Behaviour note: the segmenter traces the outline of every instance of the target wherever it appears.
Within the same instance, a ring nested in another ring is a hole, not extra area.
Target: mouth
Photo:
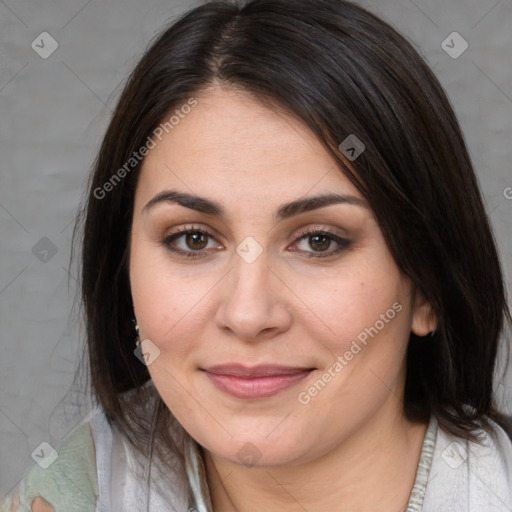
[[[284,390],[289,388],[301,381],[312,373],[316,368],[293,367],[289,367],[274,365],[263,365],[251,368],[236,364],[212,366],[206,369],[201,369],[216,388],[232,396],[248,399],[263,398],[273,396]]]

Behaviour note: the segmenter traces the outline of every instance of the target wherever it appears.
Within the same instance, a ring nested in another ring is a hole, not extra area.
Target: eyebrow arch
[[[285,220],[298,214],[310,211],[335,204],[347,204],[369,209],[368,203],[364,200],[355,196],[330,193],[316,196],[306,197],[283,204],[278,208],[274,216],[277,221]],[[151,199],[142,209],[143,214],[153,208],[158,204],[165,203],[176,203],[184,207],[192,209],[202,213],[214,215],[222,218],[226,218],[226,213],[223,207],[218,202],[199,196],[174,190],[164,190]]]

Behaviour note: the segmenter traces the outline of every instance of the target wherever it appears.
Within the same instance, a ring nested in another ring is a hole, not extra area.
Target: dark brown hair
[[[134,436],[134,423],[149,435],[150,421],[134,412],[133,404],[146,398],[135,390],[129,402],[122,398],[123,391],[139,389],[150,378],[147,369],[134,355],[133,313],[128,270],[130,229],[140,162],[98,199],[98,190],[138,151],[169,113],[215,83],[249,92],[270,107],[275,104],[307,125],[370,204],[399,270],[419,288],[440,318],[435,336],[421,339],[411,333],[408,349],[404,410],[408,418],[425,420],[433,413],[444,431],[473,440],[478,427],[491,431],[488,419],[503,420],[494,405],[493,380],[500,335],[510,317],[498,254],[466,145],[451,105],[434,74],[410,44],[389,25],[357,5],[344,0],[253,0],[242,2],[217,1],[198,6],[173,23],[151,45],[127,81],[103,141],[91,176],[88,197],[74,230],[84,220],[81,284],[93,393],[107,414],[140,449],[140,437]],[[355,173],[346,166],[338,145],[352,133],[365,144],[366,149],[352,164]],[[168,446],[173,440],[165,436],[170,413],[160,399],[156,413],[156,430]]]

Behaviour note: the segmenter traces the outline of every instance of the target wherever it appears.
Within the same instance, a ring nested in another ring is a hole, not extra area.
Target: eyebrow
[[[275,214],[275,220],[281,221],[299,214],[335,204],[347,204],[369,209],[368,203],[364,200],[355,196],[332,193],[301,198],[288,203],[280,205]],[[142,209],[143,214],[159,204],[166,203],[176,203],[184,207],[195,210],[202,213],[214,215],[222,218],[226,218],[226,212],[220,203],[200,196],[174,190],[164,190],[151,199]]]

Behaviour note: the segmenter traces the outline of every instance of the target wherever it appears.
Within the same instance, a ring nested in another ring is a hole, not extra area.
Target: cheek
[[[310,310],[302,318],[309,338],[316,341],[318,349],[323,351],[322,366],[318,378],[329,382],[325,385],[321,382],[315,383],[312,389],[302,389],[301,403],[311,403],[311,411],[321,415],[326,403],[343,416],[350,411],[361,414],[383,402],[394,387],[401,373],[410,330],[411,318],[411,307],[408,287],[403,284],[398,270],[391,261],[384,258],[375,258],[375,261],[360,262],[359,266],[348,269],[334,279],[326,279],[316,282],[314,287],[308,287],[297,279],[297,295],[303,297]]]
[[[141,245],[133,251],[130,263],[130,285],[141,339],[149,338],[160,350],[165,361],[182,361],[194,347],[194,340],[200,339],[200,333],[208,317],[212,315],[208,308],[208,294],[217,281],[209,274],[199,275],[186,268],[182,270],[171,267],[163,252],[149,246],[145,247]]]
[[[352,300],[341,300],[342,308],[331,306],[326,312],[326,321],[331,321],[330,327],[335,333],[321,339],[323,347],[329,351],[315,381],[310,383],[310,387],[300,387],[298,398],[299,404],[304,405],[303,413],[312,430],[321,429],[327,438],[339,436],[340,421],[325,421],[326,415],[332,418],[347,418],[346,428],[364,423],[391,395],[400,396],[401,377],[403,376],[404,360],[410,328],[410,308],[404,297],[397,293],[387,293],[376,296],[377,290],[368,288],[368,292],[361,292]]]
[[[304,311],[295,316],[298,324],[305,323],[305,327],[316,332],[316,337],[321,336],[330,343],[332,350],[343,351],[349,348],[350,342],[360,336],[364,341],[364,333],[377,323],[378,332],[383,335],[398,328],[400,324],[407,323],[407,315],[402,312],[406,309],[406,290],[402,287],[398,271],[392,265],[382,269],[379,265],[363,264],[347,267],[337,272],[334,276],[327,273],[321,278],[317,277],[314,281],[301,279],[295,276],[293,289]]]
[[[175,270],[171,273],[165,261],[155,256],[154,249],[144,251],[140,246],[133,254],[131,262],[131,285],[133,300],[138,321],[141,340],[149,339],[159,348],[159,355],[148,367],[149,374],[160,395],[168,407],[178,419],[186,424],[187,418],[195,417],[197,403],[189,397],[198,395],[193,390],[187,374],[191,366],[196,364],[195,358],[207,313],[205,309],[206,300],[204,286],[201,280],[188,278]]]

